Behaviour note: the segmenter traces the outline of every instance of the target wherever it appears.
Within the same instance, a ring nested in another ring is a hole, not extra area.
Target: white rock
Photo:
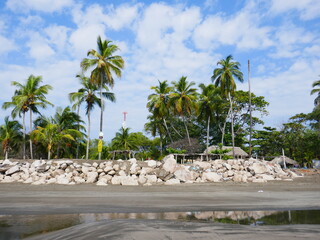
[[[56,181],[56,178],[51,178],[47,180],[47,184],[52,184],[56,183],[57,179]]]
[[[270,175],[266,174],[262,174],[258,176],[262,177],[262,179],[269,181],[270,180],[274,180],[274,177]]]
[[[3,161],[2,164],[5,165],[13,165],[13,161],[12,163],[9,159],[7,159]]]
[[[153,168],[149,167],[142,167],[141,171],[140,172],[141,175],[146,175],[153,172],[155,170]]]
[[[134,158],[132,158],[127,161],[130,162],[132,164],[136,164],[137,162],[138,161]]]
[[[87,174],[89,171],[89,167],[85,166],[82,166],[81,171],[85,174]]]
[[[253,163],[250,169],[254,171],[256,175],[257,174],[261,174],[269,172],[268,171],[268,169],[266,165],[262,163],[258,162],[254,162],[256,163]]]
[[[135,186],[139,185],[138,180],[136,178],[128,176],[121,176],[121,185],[130,186]]]
[[[79,176],[76,176],[72,179],[76,182],[74,183],[85,183],[86,180]]]
[[[70,182],[68,178],[67,178],[63,175],[61,175],[56,178],[57,179],[56,183],[59,184],[69,184],[69,182]]]
[[[139,184],[143,185],[144,184],[147,182],[147,179],[145,175],[140,175],[138,179]]]
[[[156,168],[157,166],[157,161],[153,160],[148,160],[144,162],[147,162],[148,166],[148,167],[152,168]]]
[[[175,169],[177,165],[177,163],[175,159],[174,160],[174,155],[171,154],[167,156],[163,159],[164,164],[163,164],[162,168],[168,172],[173,173],[174,173]]]
[[[118,174],[120,175],[118,176],[126,176],[127,175],[125,171],[124,170],[120,170]]]
[[[5,172],[5,175],[11,175],[19,171],[20,171],[20,166],[16,165],[12,167]]]
[[[102,170],[106,173],[107,173],[113,170],[113,167],[108,165],[109,166],[107,166]]]
[[[180,184],[180,181],[177,179],[171,179],[167,181],[163,184],[168,185],[173,185]]]
[[[92,183],[96,182],[98,175],[98,173],[96,172],[88,172],[87,174],[87,178],[86,182],[88,183]]]
[[[243,175],[241,174],[234,174],[233,179],[234,182],[242,182],[243,178]]]
[[[151,183],[156,183],[157,181],[157,176],[155,175],[147,175],[146,174],[147,182],[153,184]]]
[[[91,165],[95,168],[99,167],[98,166],[98,163],[95,162]]]
[[[212,182],[220,182],[222,180],[222,176],[217,173],[213,172],[204,172],[202,175],[202,180],[206,180]]]
[[[107,183],[102,181],[99,181],[95,184],[98,186],[107,186],[108,184]]]
[[[207,162],[195,161],[193,165],[196,166],[198,166],[204,170],[206,170],[211,168],[211,163]]]
[[[180,168],[174,172],[174,175],[176,179],[178,179],[183,182],[190,181],[192,178],[190,171],[189,171],[184,168]]]
[[[121,183],[121,178],[123,177],[119,176],[115,176],[111,179],[111,183],[114,185],[120,185]]]
[[[253,179],[252,182],[257,183],[264,183],[268,181],[264,179],[263,179]]]

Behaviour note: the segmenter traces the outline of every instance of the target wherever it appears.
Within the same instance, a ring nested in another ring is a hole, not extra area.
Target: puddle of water
[[[30,236],[54,231],[85,223],[96,222],[104,220],[123,219],[150,219],[165,220],[188,221],[198,221],[226,223],[233,224],[254,225],[277,225],[300,224],[320,224],[320,210],[294,210],[290,211],[214,211],[192,212],[175,212],[153,213],[115,213],[73,214],[45,215],[0,215],[0,239],[21,239]]]

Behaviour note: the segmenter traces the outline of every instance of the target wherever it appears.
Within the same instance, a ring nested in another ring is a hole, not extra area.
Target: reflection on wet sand
[[[152,213],[94,213],[72,214],[46,215],[0,215],[0,239],[18,239],[30,236],[58,230],[84,223],[88,223],[97,222],[105,220],[126,219],[142,219],[186,221],[201,221],[251,225],[262,224],[270,225],[293,224],[320,224],[320,210],[310,210],[308,211],[215,211],[193,212],[174,212]]]

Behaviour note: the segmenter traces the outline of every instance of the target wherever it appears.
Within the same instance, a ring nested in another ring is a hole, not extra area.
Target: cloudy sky
[[[266,125],[276,127],[287,121],[290,116],[302,112],[308,113],[312,110],[314,96],[310,96],[311,84],[320,76],[320,0],[209,0],[205,1],[193,0],[158,1],[88,0],[1,0],[0,5],[0,81],[1,85],[0,104],[11,99],[14,89],[10,84],[12,80],[23,82],[31,74],[43,76],[44,84],[51,84],[54,88],[47,97],[56,106],[69,106],[67,94],[76,90],[80,87],[75,76],[80,70],[80,63],[89,49],[96,48],[96,37],[100,35],[115,42],[121,50],[118,54],[124,57],[126,63],[122,78],[117,80],[113,90],[117,98],[117,103],[107,103],[105,112],[104,133],[108,141],[121,126],[124,111],[128,112],[127,125],[134,131],[142,131],[148,113],[146,108],[147,96],[151,93],[150,86],[156,85],[158,80],[177,80],[184,75],[191,81],[208,84],[217,61],[231,54],[241,63],[243,73],[247,80],[247,60],[251,60],[251,71],[252,89],[255,94],[264,96],[270,104],[268,108],[270,115],[264,118]],[[99,116],[99,108],[93,112],[92,137],[98,136]],[[2,124],[4,116],[10,115],[10,110],[0,110]],[[238,89],[248,89],[246,80],[243,84],[238,83]],[[55,107],[44,111],[45,115],[53,114]]]

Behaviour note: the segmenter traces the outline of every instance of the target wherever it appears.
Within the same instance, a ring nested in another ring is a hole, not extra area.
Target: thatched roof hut
[[[186,153],[190,154],[191,153],[199,153],[201,150],[201,146],[198,140],[194,138],[190,138],[191,146],[189,143],[188,139],[186,138],[174,142],[168,145],[167,144],[167,148],[171,148],[175,149],[186,150]]]
[[[293,160],[288,157],[284,156],[279,156],[275,158],[270,162],[280,164],[282,166],[284,166],[284,160],[286,164],[288,167],[288,165],[295,166],[299,166],[299,163],[297,161]]]
[[[239,147],[234,147],[235,155],[236,158],[245,158],[249,156],[244,150]],[[233,156],[233,147],[231,146],[222,146],[222,150],[230,150],[229,152],[225,153],[226,155]],[[208,147],[208,153],[210,153],[212,151],[221,149],[218,147],[220,146],[213,145],[215,146],[212,146]],[[206,151],[203,152],[206,153]]]

